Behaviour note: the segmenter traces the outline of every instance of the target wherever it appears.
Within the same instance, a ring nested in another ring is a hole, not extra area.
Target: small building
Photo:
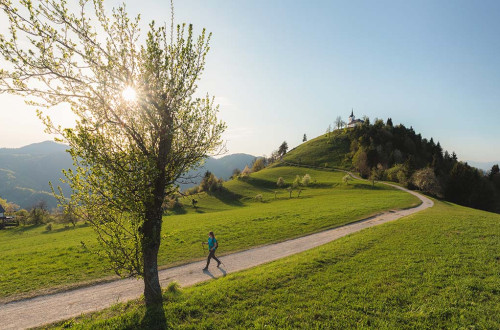
[[[364,123],[364,120],[358,119],[356,119],[353,113],[353,109],[352,108],[351,114],[348,119],[349,119],[348,122],[347,126],[348,128],[352,128],[355,127]]]
[[[2,206],[1,204],[0,207],[0,219],[6,218],[5,217],[5,210]]]

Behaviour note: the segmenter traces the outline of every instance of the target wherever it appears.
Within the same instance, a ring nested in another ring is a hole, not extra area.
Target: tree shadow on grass
[[[221,190],[211,194],[212,196],[216,198],[223,203],[228,205],[235,206],[241,206],[245,205],[240,200],[242,196],[238,194],[232,192],[226,189]]]
[[[245,177],[247,178],[242,178],[241,180],[253,186],[263,190],[267,189],[268,192],[277,189],[277,187],[276,182],[274,182],[262,179],[251,177]]]
[[[70,230],[73,230],[77,228],[71,225],[71,226],[67,226],[60,228],[55,229],[48,231],[47,230],[42,232],[42,234],[45,234],[58,233]]]
[[[351,184],[349,185],[355,189],[361,189],[378,190],[387,190],[386,186],[378,185],[377,184],[374,186],[370,184],[362,184],[354,183],[356,184]]]
[[[144,316],[140,323],[140,329],[155,329],[162,330],[168,328],[164,309],[162,304],[158,304],[147,308]]]

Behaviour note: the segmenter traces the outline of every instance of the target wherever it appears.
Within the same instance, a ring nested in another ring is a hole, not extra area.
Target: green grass
[[[178,291],[172,289],[165,293],[165,314],[171,328],[228,328],[356,328],[360,327],[383,328],[481,328],[498,329],[500,322],[500,215],[440,202],[435,207],[399,220],[359,232],[312,250],[271,263]],[[78,329],[133,329],[139,327],[145,312],[140,302],[135,301],[65,322],[63,326]]]
[[[159,255],[159,264],[165,267],[192,260],[203,258],[204,253],[199,242],[205,240],[208,230],[214,230],[220,243],[219,253],[223,254],[259,245],[280,241],[352,222],[387,209],[402,208],[418,204],[418,200],[413,196],[379,184],[374,187],[361,181],[353,181],[347,186],[340,183],[343,173],[306,170],[299,168],[280,167],[261,171],[243,180],[236,180],[225,183],[229,191],[221,195],[211,196],[204,194],[196,197],[199,201],[197,210],[190,207],[190,199],[186,198],[185,214],[165,216],[164,220],[163,239]],[[24,227],[0,231],[0,298],[7,298],[22,294],[42,293],[47,290],[92,281],[113,275],[106,261],[99,259],[93,254],[83,252],[80,241],[84,241],[91,248],[97,245],[92,228],[81,225],[75,229],[54,225],[51,232],[45,232],[45,226],[33,227]],[[288,198],[288,192],[283,189],[275,189],[275,183],[280,175],[290,184],[297,175],[303,175],[308,172],[314,181],[310,187],[304,188],[299,199],[294,191],[292,200]],[[255,202],[255,194],[263,194],[263,202]],[[275,200],[274,191],[279,191]]]
[[[288,162],[321,167],[338,168],[342,168],[347,169],[351,168],[351,160],[346,158],[346,154],[350,153],[350,140],[343,130],[337,130],[327,135],[328,134],[321,135],[300,145],[293,149],[284,156],[283,161]]]

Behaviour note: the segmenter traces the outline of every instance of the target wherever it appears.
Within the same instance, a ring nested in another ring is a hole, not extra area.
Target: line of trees
[[[365,178],[382,179],[398,182],[411,188],[417,188],[436,196],[458,204],[491,211],[500,211],[500,177],[498,165],[493,166],[489,172],[485,173],[459,160],[455,152],[450,153],[443,150],[439,142],[435,142],[433,138],[427,139],[416,133],[412,127],[408,128],[403,125],[394,126],[390,117],[385,124],[381,119],[376,119],[372,125],[367,117],[363,124],[345,132],[349,137],[351,142],[349,158],[351,158],[353,167]]]

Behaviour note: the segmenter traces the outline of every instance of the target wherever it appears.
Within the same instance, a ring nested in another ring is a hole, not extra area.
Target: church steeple
[[[353,107],[351,113],[350,117],[354,117],[353,111]]]

